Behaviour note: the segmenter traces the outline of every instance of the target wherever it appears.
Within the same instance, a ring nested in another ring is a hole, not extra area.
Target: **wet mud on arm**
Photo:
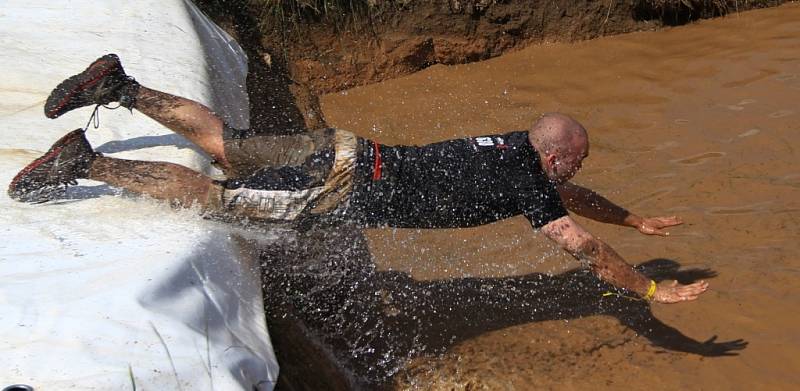
[[[595,238],[567,215],[542,227],[542,232],[577,259],[587,264],[598,277],[614,286],[632,291],[642,296],[646,294],[650,285],[650,279],[635,271],[632,266],[628,264],[609,246],[600,240]]]

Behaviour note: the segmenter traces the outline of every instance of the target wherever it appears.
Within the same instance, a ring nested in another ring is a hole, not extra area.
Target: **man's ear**
[[[551,168],[551,171],[555,166],[555,164],[558,159],[556,154],[555,153],[551,153],[546,155],[545,159],[547,163],[547,166]]]

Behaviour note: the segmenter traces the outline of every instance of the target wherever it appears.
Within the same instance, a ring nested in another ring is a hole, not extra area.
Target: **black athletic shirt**
[[[525,215],[534,227],[538,228],[567,214],[554,183],[547,178],[539,163],[539,155],[528,142],[528,132],[502,134],[453,140],[422,146],[388,146],[361,139],[351,202],[351,206],[365,225],[413,228],[440,228],[477,226],[521,214]]]

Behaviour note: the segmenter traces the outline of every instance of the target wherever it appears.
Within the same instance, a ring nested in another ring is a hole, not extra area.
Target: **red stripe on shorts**
[[[380,146],[377,142],[373,141],[373,146],[375,153],[375,159],[374,163],[372,180],[377,181],[381,179],[381,174],[382,164],[380,150]]]

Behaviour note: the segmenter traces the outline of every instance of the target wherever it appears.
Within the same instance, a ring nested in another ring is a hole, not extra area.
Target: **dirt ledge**
[[[651,30],[671,25],[684,24],[696,19],[717,16],[753,8],[780,4],[782,0],[742,1],[703,0],[699,1],[632,0],[549,0],[429,0],[396,2],[370,14],[368,19],[341,26],[325,20],[283,25],[263,29],[262,45],[279,53],[276,49],[284,48],[289,70],[294,80],[309,87],[316,94],[328,93],[413,73],[434,64],[455,64],[483,60],[529,45],[549,41],[575,41],[640,30]]]
[[[423,0],[370,0],[371,8],[359,18],[336,19],[323,17],[279,21],[265,16],[255,0],[198,0],[198,5],[242,44],[249,55],[251,74],[248,82],[254,126],[273,132],[291,132],[326,126],[317,96],[410,74],[435,64],[456,64],[485,60],[538,42],[575,41],[635,31],[650,30],[688,23],[694,20],[782,4],[785,0]]]

